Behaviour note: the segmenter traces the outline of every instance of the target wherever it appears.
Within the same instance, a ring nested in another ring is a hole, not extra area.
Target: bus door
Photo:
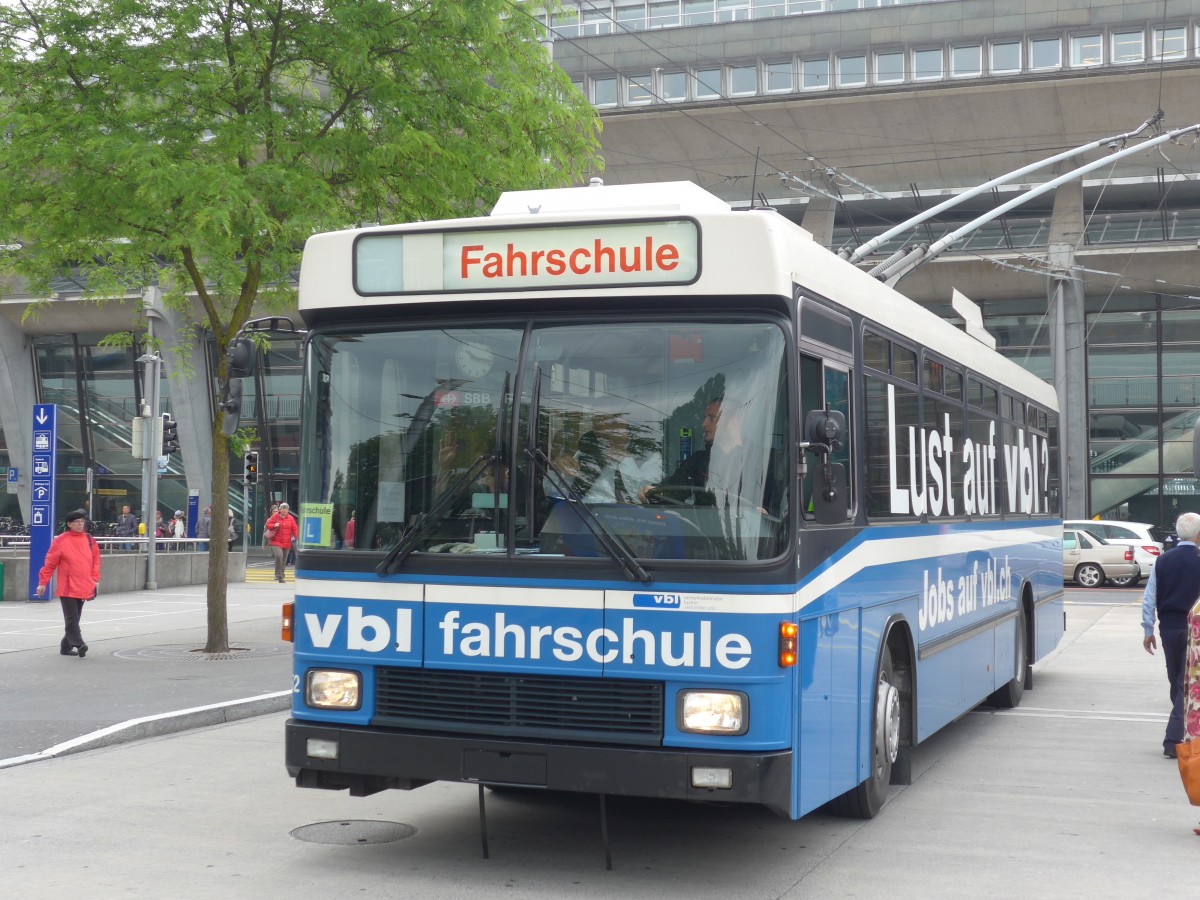
[[[860,702],[861,618],[853,588],[835,579],[824,587],[822,595],[814,598],[803,592],[800,614],[799,723],[795,803],[798,809],[808,810],[856,786],[860,779],[859,754],[862,746],[858,740],[863,712]],[[801,530],[799,534],[802,585],[844,549],[856,531],[851,527],[856,499],[851,476],[854,439],[852,424],[850,366],[834,356],[801,351],[799,364],[800,398],[799,421],[802,425],[811,413],[827,410],[840,412],[848,425],[840,447],[830,452],[828,462],[836,474],[831,484],[825,481],[822,455],[806,454],[807,469],[801,480]],[[842,511],[837,522],[817,519],[822,498],[817,493],[831,487],[844,495],[835,505]]]

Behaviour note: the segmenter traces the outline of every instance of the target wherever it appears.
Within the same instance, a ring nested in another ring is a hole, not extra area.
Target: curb
[[[54,758],[122,743],[235,721],[290,709],[292,694],[290,690],[128,720],[58,744],[39,752],[0,760],[0,770],[37,761]]]

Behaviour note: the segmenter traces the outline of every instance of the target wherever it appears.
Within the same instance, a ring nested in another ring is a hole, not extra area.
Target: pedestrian
[[[1190,742],[1200,740],[1200,598],[1192,607],[1188,617],[1188,639],[1186,652],[1185,671],[1184,728],[1183,742]],[[1200,825],[1193,828],[1195,834],[1200,835]]]
[[[139,523],[137,516],[133,515],[129,505],[123,505],[121,513],[117,520],[115,531],[116,537],[123,537],[132,538],[137,532]],[[120,545],[122,550],[132,550],[134,546],[132,542],[127,542]]]
[[[236,522],[232,508],[227,508],[227,549],[232,553],[237,535]]]
[[[155,513],[155,530],[154,534],[156,538],[161,538],[166,535],[167,525],[163,518],[162,511],[156,508]],[[166,546],[162,543],[156,542],[156,550],[163,551]]]
[[[1188,640],[1188,615],[1200,594],[1200,549],[1197,545],[1197,538],[1200,533],[1200,515],[1189,512],[1180,515],[1176,523],[1177,545],[1157,559],[1145,588],[1142,603],[1143,647],[1152,655],[1157,646],[1153,632],[1154,621],[1157,617],[1169,684],[1172,709],[1167,723],[1163,747],[1164,757],[1177,758],[1176,744],[1184,740],[1185,659]]]
[[[355,544],[356,528],[355,511],[351,510],[350,516],[344,526],[343,533],[343,543],[345,548],[353,549]]]
[[[206,506],[203,511],[197,524],[196,535],[198,540],[197,549],[203,551],[209,550],[209,540],[211,536],[212,520],[212,506]]]
[[[65,630],[60,645],[60,654],[85,658],[88,648],[80,631],[80,621],[84,602],[95,598],[100,578],[101,566],[100,552],[97,543],[86,530],[87,514],[82,508],[66,514],[66,529],[52,541],[39,575],[39,583],[35,593],[39,598],[45,594],[50,580],[57,573],[57,587],[64,619]]]
[[[183,548],[182,541],[186,536],[186,518],[183,510],[175,510],[169,529],[171,537],[176,541],[173,545],[173,549],[177,551]]]
[[[279,504],[272,504],[268,518],[269,519],[276,516],[279,510]],[[263,548],[270,548],[271,544],[269,539],[266,537],[264,532],[263,543]]]
[[[274,559],[276,580],[285,583],[285,565],[288,554],[294,545],[298,532],[298,524],[290,514],[288,503],[280,503],[275,513],[265,523],[264,537],[271,547]]]

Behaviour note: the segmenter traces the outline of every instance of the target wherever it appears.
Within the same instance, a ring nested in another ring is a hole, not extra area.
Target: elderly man
[[[1183,706],[1185,686],[1185,658],[1187,643],[1187,616],[1200,593],[1200,549],[1197,545],[1197,538],[1200,534],[1200,515],[1190,512],[1180,516],[1176,522],[1177,545],[1157,559],[1145,589],[1142,604],[1143,646],[1152,655],[1156,647],[1153,626],[1157,616],[1169,683],[1172,708],[1167,724],[1163,748],[1164,757],[1171,758],[1177,757],[1176,744],[1183,740]]]

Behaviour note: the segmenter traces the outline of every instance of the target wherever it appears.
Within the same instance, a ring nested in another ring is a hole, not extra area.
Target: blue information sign
[[[199,491],[194,489],[189,491],[187,503],[187,518],[186,533],[187,537],[193,539],[197,536],[196,531],[199,518]]]
[[[28,595],[31,600],[49,600],[52,592],[48,587],[45,597],[39,598],[35,594],[38,583],[39,572],[43,565],[54,535],[56,523],[55,484],[57,443],[56,434],[56,404],[35,404],[33,408],[33,448],[31,474],[30,562]]]

